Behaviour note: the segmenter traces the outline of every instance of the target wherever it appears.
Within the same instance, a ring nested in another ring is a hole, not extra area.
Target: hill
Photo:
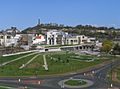
[[[21,32],[24,33],[38,33],[45,34],[46,31],[54,29],[59,30],[60,30],[70,33],[81,34],[79,35],[83,34],[88,36],[92,36],[97,38],[104,39],[104,38],[111,39],[120,38],[120,29],[117,29],[113,27],[108,27],[110,28],[106,27],[97,27],[90,25],[79,25],[72,27],[74,26],[67,26],[60,24],[61,25],[54,23],[50,23],[48,24],[39,24],[33,27],[26,28],[26,29]]]

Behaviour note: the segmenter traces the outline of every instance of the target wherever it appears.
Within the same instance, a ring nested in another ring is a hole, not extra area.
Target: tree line
[[[105,26],[101,27],[97,27],[90,25],[82,25],[72,26],[68,26],[61,24],[51,23],[47,23],[49,24],[40,24],[33,27],[30,27],[23,30],[22,33],[39,33],[44,34],[45,29],[47,31],[53,29],[62,30],[62,31],[74,34],[84,35],[82,34],[89,36],[95,37],[102,40],[102,39],[106,38],[107,39],[111,39],[116,40],[114,39],[120,38],[120,30],[119,28],[109,27],[103,27]],[[104,31],[106,32],[101,32]]]

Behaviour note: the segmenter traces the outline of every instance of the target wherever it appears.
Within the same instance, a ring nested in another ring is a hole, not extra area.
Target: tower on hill
[[[38,25],[41,25],[40,20],[39,18],[38,21]]]

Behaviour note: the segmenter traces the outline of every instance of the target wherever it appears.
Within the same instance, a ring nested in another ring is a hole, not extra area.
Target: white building
[[[79,44],[93,43],[95,43],[96,39],[94,38],[90,38],[84,35],[79,35],[71,36],[67,35],[69,36],[66,38],[66,44],[70,45]]]
[[[45,42],[46,40],[44,35],[40,34],[36,34],[33,38],[33,44],[45,44]]]
[[[18,39],[19,40],[21,36],[18,34],[15,36],[14,37],[10,34],[6,34],[0,33],[0,46],[5,46],[5,47],[14,45],[15,47],[18,43]]]
[[[48,45],[64,45],[66,41],[66,36],[69,34],[61,31],[55,30],[50,30],[49,32],[48,30],[46,37],[47,35],[46,41]]]
[[[20,33],[20,31],[15,27],[11,27],[10,29],[6,29],[6,31],[4,32],[9,33]]]
[[[64,32],[55,30],[50,30],[52,31],[48,31],[47,34],[47,38],[46,38],[48,46],[49,45],[75,45],[80,44],[95,43],[96,41],[96,39],[94,38],[88,37],[84,35],[74,35],[76,34],[72,35],[74,34],[69,34]]]

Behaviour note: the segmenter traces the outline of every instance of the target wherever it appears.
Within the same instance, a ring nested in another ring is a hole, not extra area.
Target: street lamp
[[[114,59],[113,61],[112,59],[111,64],[111,82],[110,87],[112,88],[113,87],[112,80],[112,71]],[[113,56],[115,60],[115,53],[113,53]],[[114,50],[113,51],[114,45],[113,48],[112,47],[111,52],[115,51]]]
[[[111,82],[110,87],[112,88],[113,87],[112,80],[112,61],[111,64]]]
[[[114,60],[112,60],[111,63],[111,82],[110,87],[112,88],[113,87],[112,80],[112,69],[113,65],[112,67]],[[115,45],[113,45],[111,51],[110,49],[110,53],[114,51],[113,48],[114,50]],[[113,54],[114,56],[115,57],[115,54]],[[116,58],[114,58],[114,59],[115,59]]]

